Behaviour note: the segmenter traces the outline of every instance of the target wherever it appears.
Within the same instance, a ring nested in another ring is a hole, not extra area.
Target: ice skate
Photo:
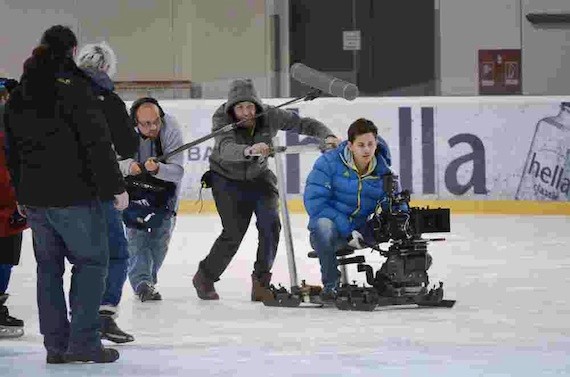
[[[20,337],[24,335],[24,322],[21,320],[10,316],[7,306],[5,304],[8,298],[9,294],[2,294],[0,297],[0,338],[13,338]]]

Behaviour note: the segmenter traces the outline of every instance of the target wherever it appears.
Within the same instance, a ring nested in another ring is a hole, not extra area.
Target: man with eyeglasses
[[[134,102],[131,107],[130,114],[140,138],[139,148],[134,158],[123,160],[119,164],[127,182],[143,182],[161,190],[160,195],[151,190],[147,191],[139,189],[128,192],[132,194],[128,209],[124,211],[123,216],[127,229],[129,257],[128,278],[135,293],[142,302],[163,299],[156,288],[158,272],[165,258],[175,222],[180,184],[184,171],[184,154],[175,154],[162,163],[155,158],[170,152],[183,145],[182,133],[177,122],[172,116],[165,114],[155,98],[145,97]]]

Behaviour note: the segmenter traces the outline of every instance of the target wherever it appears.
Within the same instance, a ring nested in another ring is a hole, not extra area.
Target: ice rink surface
[[[13,269],[9,305],[10,313],[26,322],[24,338],[0,341],[0,376],[150,376],[438,376],[570,376],[570,218],[562,216],[529,216],[453,215],[448,241],[429,244],[435,262],[429,271],[431,284],[443,281],[446,298],[458,300],[453,309],[403,307],[379,309],[374,312],[348,312],[331,309],[272,308],[249,301],[251,285],[250,277],[257,245],[257,234],[252,224],[237,255],[215,287],[222,298],[217,302],[199,301],[191,282],[199,261],[204,257],[221,229],[219,218],[214,215],[179,216],[168,256],[160,273],[158,287],[165,301],[140,303],[126,284],[118,324],[135,336],[135,342],[117,346],[122,356],[116,363],[104,365],[47,365],[38,324],[35,287],[35,267],[29,230],[25,235],[21,265]],[[291,215],[298,276],[309,283],[320,284],[319,261],[305,257],[309,250],[306,215]],[[281,242],[272,280],[289,288],[289,275],[284,243]],[[374,270],[380,267],[383,257],[363,251]],[[364,283],[364,274],[349,266],[349,279]]]

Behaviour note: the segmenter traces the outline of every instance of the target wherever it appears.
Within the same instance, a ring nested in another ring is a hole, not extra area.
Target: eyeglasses
[[[153,121],[149,121],[143,122],[137,121],[137,124],[141,127],[147,129],[151,128],[151,126],[155,126],[157,129],[162,123],[162,121],[160,117],[158,118],[157,118]]]

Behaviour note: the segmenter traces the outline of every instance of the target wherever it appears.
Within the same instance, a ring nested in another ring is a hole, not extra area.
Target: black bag
[[[177,186],[174,182],[165,181],[154,177],[143,168],[143,173],[135,176],[130,176],[125,177],[126,186],[129,197],[129,205],[123,212],[123,221],[128,228],[135,228],[149,231],[161,225],[163,221],[175,215],[176,190]],[[163,154],[159,138],[155,139],[155,146],[158,156]]]
[[[212,186],[212,172],[213,171],[209,170],[202,175],[201,180],[201,188],[211,188]]]

